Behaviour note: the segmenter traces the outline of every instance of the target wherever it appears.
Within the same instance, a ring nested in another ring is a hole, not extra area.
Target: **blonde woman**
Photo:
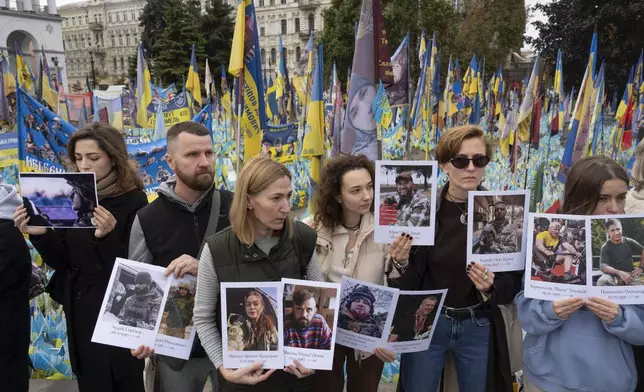
[[[284,278],[323,280],[315,251],[316,233],[302,222],[294,222],[290,216],[290,200],[292,191],[291,176],[288,170],[281,164],[265,157],[257,157],[246,162],[239,176],[230,212],[231,226],[207,239],[199,264],[194,321],[203,346],[218,372],[219,392],[247,391],[250,385],[255,385],[252,391],[288,392],[313,390],[312,371],[302,366],[298,361],[283,370],[262,372],[261,362],[239,369],[227,369],[223,367],[220,315],[221,308],[219,282],[246,282],[279,281]]]
[[[412,241],[411,236],[403,235],[399,236],[390,247],[375,242],[373,209],[375,174],[374,163],[362,155],[357,156],[342,156],[329,161],[323,171],[320,183],[315,215],[306,222],[318,230],[317,251],[323,275],[327,281],[338,283],[345,276],[380,285],[385,285],[385,271],[389,271],[392,277],[398,276],[405,270]],[[346,386],[347,392],[361,391],[377,391],[384,364],[396,360],[396,354],[384,348],[378,348],[373,355],[348,348],[340,345],[335,345],[333,370],[317,372],[316,389],[325,392],[342,392],[345,387],[344,367],[346,362],[347,379]]]

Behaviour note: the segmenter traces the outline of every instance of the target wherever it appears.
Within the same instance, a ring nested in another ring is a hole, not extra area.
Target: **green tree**
[[[166,24],[164,16],[168,5],[172,0],[147,0],[142,13],[139,18],[140,24],[143,29],[141,41],[149,56],[158,54],[155,52],[156,46],[156,42],[159,37],[165,28]]]
[[[128,60],[128,69],[127,74],[130,79],[134,82],[135,79],[137,74],[137,57],[136,55],[134,56],[130,56]]]
[[[523,42],[526,18],[523,0],[465,0],[458,9],[454,9],[451,2],[443,0],[382,0],[382,7],[391,55],[409,31],[412,72],[412,79],[417,79],[420,63],[418,57],[419,39],[423,28],[428,39],[435,31],[439,46],[442,50],[444,71],[451,54],[454,59],[460,59],[464,70],[473,54],[486,59],[486,69],[492,71],[505,62],[511,51],[520,49]],[[335,60],[339,70],[348,69],[352,63],[354,48],[354,26],[359,17],[361,0],[334,0],[332,7],[326,11],[322,41],[325,45],[325,73],[329,73]]]
[[[209,59],[209,65],[214,78],[219,86],[219,78],[213,75],[219,75],[220,65],[227,65],[230,58],[230,53],[234,31],[233,7],[222,0],[211,0],[205,14],[202,18],[201,29],[204,32],[206,41],[205,46],[205,50]]]
[[[534,10],[542,12],[545,16],[544,21],[534,23],[539,36],[528,40],[544,58],[550,69],[554,68],[558,48],[563,51],[564,82],[568,91],[573,85],[579,88],[587,65],[592,34],[595,28],[598,34],[598,69],[600,61],[605,61],[606,70],[605,75],[610,97],[615,90],[621,96],[632,65],[636,62],[644,45],[644,34],[642,34],[641,22],[644,18],[644,0],[561,0],[535,6]]]
[[[166,25],[158,38],[152,51],[153,79],[159,79],[165,86],[174,82],[180,90],[183,86],[183,81],[187,75],[190,63],[190,56],[193,44],[195,45],[197,64],[203,64],[205,60],[205,46],[206,42],[199,23],[194,23],[195,20],[199,21],[201,16],[200,11],[200,3],[196,0],[170,0],[164,14]],[[200,78],[203,82],[204,68],[203,65],[199,68]]]

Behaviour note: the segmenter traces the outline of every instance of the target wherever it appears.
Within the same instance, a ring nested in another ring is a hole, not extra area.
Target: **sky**
[[[529,15],[528,22],[526,28],[526,35],[532,37],[537,36],[536,31],[531,23],[535,20],[544,20],[543,14],[536,14],[532,13],[532,15]],[[526,7],[531,7],[539,3],[548,3],[553,0],[525,0]],[[56,4],[59,6],[71,3],[77,2],[80,0],[56,0]],[[529,49],[528,45],[524,43],[524,49]],[[45,5],[46,5],[46,0],[39,0]]]

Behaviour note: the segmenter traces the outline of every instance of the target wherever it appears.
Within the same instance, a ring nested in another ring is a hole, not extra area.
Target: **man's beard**
[[[144,294],[148,292],[149,289],[147,287],[145,288],[135,288],[135,293],[138,295]]]
[[[213,183],[213,171],[212,169],[206,172],[200,173],[194,176],[190,176],[184,173],[177,168],[175,171],[176,176],[188,187],[193,190],[200,191],[204,191],[209,190]],[[201,175],[208,172],[209,176]]]
[[[304,317],[297,319],[294,317],[294,319],[297,325],[300,329],[304,329],[309,327],[310,325],[310,321],[309,321],[305,318]]]

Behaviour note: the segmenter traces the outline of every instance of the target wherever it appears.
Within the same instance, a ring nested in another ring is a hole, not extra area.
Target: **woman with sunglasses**
[[[522,329],[526,331],[523,347],[524,392],[544,392],[600,391],[623,392],[635,391],[638,374],[631,345],[644,345],[644,305],[619,305],[609,300],[597,297],[564,299],[555,301],[548,301],[525,298],[521,291],[515,300]],[[565,184],[564,199],[561,213],[572,215],[608,215],[623,214],[628,190],[628,176],[625,170],[613,160],[603,157],[590,157],[579,160],[572,168]]]
[[[410,290],[449,289],[434,333],[430,350],[402,355],[399,385],[404,392],[437,391],[447,353],[451,353],[456,370],[459,390],[470,392],[497,392],[512,391],[509,357],[503,317],[497,305],[510,304],[520,288],[520,273],[493,273],[478,263],[467,263],[467,203],[469,191],[484,190],[481,185],[486,167],[490,160],[492,149],[479,126],[467,125],[449,130],[439,140],[436,150],[436,156],[441,168],[449,177],[449,181],[439,192],[436,216],[434,246],[425,246],[414,249],[407,270],[399,281],[401,289]]]

